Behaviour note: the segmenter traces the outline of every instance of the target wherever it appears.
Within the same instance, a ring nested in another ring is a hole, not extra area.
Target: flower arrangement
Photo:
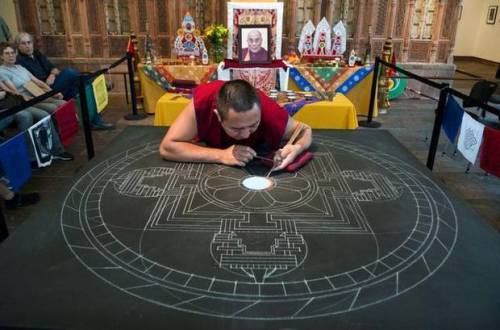
[[[224,57],[224,44],[227,38],[228,34],[228,29],[224,26],[220,24],[212,24],[205,29],[204,34],[207,42],[210,46],[209,50],[212,56],[213,62],[218,63],[222,61]]]

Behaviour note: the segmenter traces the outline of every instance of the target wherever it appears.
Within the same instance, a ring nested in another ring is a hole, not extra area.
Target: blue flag
[[[3,171],[3,175],[9,180],[9,186],[16,192],[30,179],[32,173],[28,153],[26,142],[24,135],[24,133],[20,133],[0,145],[0,165]]]
[[[443,119],[442,126],[444,130],[450,141],[454,142],[457,135],[462,122],[464,111],[463,109],[454,98],[454,97],[450,95],[445,106]]]

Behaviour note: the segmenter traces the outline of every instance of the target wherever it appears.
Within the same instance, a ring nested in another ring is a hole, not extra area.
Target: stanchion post
[[[449,90],[448,84],[444,86],[446,87],[440,90],[438,105],[436,112],[432,134],[426,166],[427,166],[432,172],[438,145],[441,128],[442,122],[443,122],[445,106]]]
[[[0,242],[1,242],[9,236],[8,228],[6,224],[5,218],[3,213],[3,209],[1,207],[0,209]]]
[[[380,58],[377,56],[375,59],[373,73],[371,89],[370,96],[369,110],[367,120],[359,121],[359,125],[363,127],[376,128],[382,125],[378,122],[373,121],[373,113],[376,100],[376,93],[377,89],[378,79],[380,64]]]
[[[127,120],[140,120],[145,118],[147,116],[144,114],[139,114],[137,111],[137,107],[136,92],[134,82],[134,71],[133,58],[131,53],[127,53],[127,61],[129,80],[130,94],[131,98],[132,114],[125,115],[124,118]]]
[[[86,81],[86,77],[83,75],[79,75],[79,89],[81,112],[81,116],[83,123],[84,132],[87,150],[87,156],[89,160],[93,158],[95,154],[94,149],[91,131],[87,100],[86,90],[85,85]]]

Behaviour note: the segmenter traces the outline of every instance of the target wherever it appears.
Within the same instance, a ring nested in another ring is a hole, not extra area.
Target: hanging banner
[[[500,130],[496,130],[489,127],[485,127],[483,137],[483,141],[481,149],[480,158],[480,167],[485,171],[498,177],[500,177]]]
[[[104,110],[108,103],[108,94],[107,92],[105,76],[102,74],[96,78],[92,83],[92,86],[94,94],[95,102],[97,110],[97,114]]]
[[[62,105],[56,110],[54,115],[57,123],[58,130],[62,144],[66,147],[71,144],[79,129],[79,125],[77,120],[75,100],[72,99]]]
[[[442,125],[444,131],[451,142],[454,142],[459,131],[462,120],[464,115],[464,111],[462,107],[458,103],[453,96],[449,95],[447,102],[444,109],[444,113]]]
[[[484,125],[480,123],[475,120],[466,112],[464,112],[457,148],[470,163],[474,164],[481,144],[484,129]]]
[[[30,179],[32,174],[24,132],[9,139],[0,145],[0,165],[3,171],[3,175],[8,179],[9,185],[13,191],[18,192],[23,185]]]

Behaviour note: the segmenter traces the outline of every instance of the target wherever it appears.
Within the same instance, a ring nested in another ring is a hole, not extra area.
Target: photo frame
[[[255,64],[270,63],[271,61],[270,47],[271,31],[271,25],[243,25],[239,27],[238,34],[238,43],[239,47],[238,52],[238,58],[240,63],[245,64]]]
[[[488,9],[487,14],[487,18],[486,23],[491,25],[495,24],[498,10],[498,6],[489,6]]]

